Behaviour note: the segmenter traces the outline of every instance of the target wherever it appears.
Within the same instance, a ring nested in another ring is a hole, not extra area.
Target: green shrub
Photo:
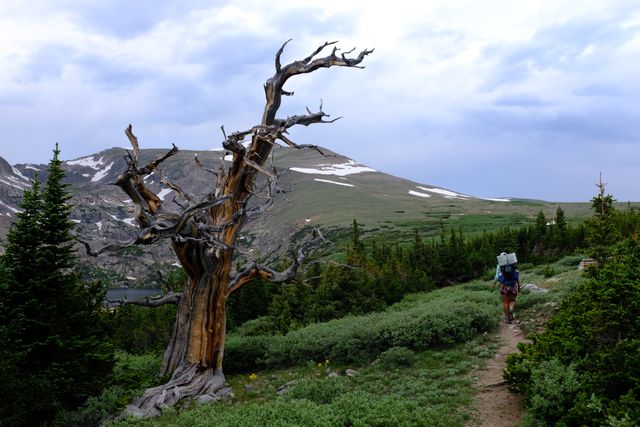
[[[150,387],[157,383],[156,377],[160,367],[161,361],[161,356],[153,354],[139,355],[132,355],[125,352],[116,352],[116,364],[113,369],[113,379],[114,383],[128,389],[142,389]]]
[[[109,417],[115,414],[127,404],[134,394],[131,390],[127,390],[120,386],[112,386],[107,388],[98,396],[89,398],[81,407],[74,411],[66,412],[62,412],[57,415],[53,423],[53,427],[82,426],[93,426],[98,425]]]
[[[322,380],[303,381],[291,387],[285,395],[286,399],[306,399],[319,404],[327,404],[332,402],[339,396],[345,393],[349,390],[347,383],[348,380],[344,377],[328,378]]]
[[[400,367],[410,367],[416,362],[416,353],[405,347],[393,347],[380,354],[380,355],[376,361],[382,369],[391,370]]]
[[[230,334],[226,339],[225,344],[224,366],[225,372],[242,372],[255,371],[256,369],[264,366],[264,360],[267,358],[269,345],[273,345],[273,342],[281,338],[278,336],[271,337],[261,336],[239,336]]]
[[[519,295],[517,301],[517,306],[518,310],[523,310],[528,309],[537,305],[542,304],[551,300],[551,297],[548,292],[546,293],[534,293],[527,290],[523,290]]]
[[[254,404],[241,406],[212,404],[200,406],[194,410],[180,412],[173,409],[163,411],[163,417],[153,420],[142,420],[130,418],[119,424],[120,427],[145,425],[150,426],[187,427],[227,426],[232,427],[279,426],[296,426],[323,427],[344,425],[339,415],[326,406],[318,404],[306,399],[286,400],[282,398],[277,398],[262,404]]]
[[[271,316],[262,316],[244,323],[233,331],[233,335],[248,336],[276,335],[280,332],[276,322]]]
[[[449,288],[422,295],[414,295],[383,312],[360,316],[351,316],[322,323],[313,324],[291,332],[284,336],[261,336],[249,337],[230,334],[227,340],[225,352],[225,370],[254,370],[258,367],[276,367],[302,365],[308,361],[329,359],[341,363],[365,362],[373,360],[382,352],[390,348],[400,346],[412,349],[425,349],[433,346],[448,345],[469,340],[480,333],[496,327],[499,320],[499,311],[494,294],[483,287],[479,291],[471,293],[461,289]]]
[[[551,265],[547,264],[545,266],[542,271],[544,278],[548,278],[552,277],[556,274],[555,270]]]
[[[558,264],[559,264],[566,267],[578,267],[584,256],[578,255],[574,256],[569,256],[565,257],[559,261],[558,260]]]
[[[101,394],[90,398],[76,410],[62,412],[57,415],[53,425],[57,427],[76,426],[93,426],[118,413],[130,400],[144,389],[156,385],[159,381],[156,376],[158,372],[161,359],[159,355],[132,355],[125,352],[116,352],[116,362],[113,369],[113,385],[104,389]]]
[[[556,359],[552,359],[542,363],[531,371],[531,379],[528,391],[529,391],[528,408],[535,418],[556,424],[555,423],[573,406],[575,398],[582,387],[580,379],[574,365],[565,366]]]
[[[534,269],[534,264],[532,263],[519,263],[518,265],[518,269],[521,271],[528,271]]]

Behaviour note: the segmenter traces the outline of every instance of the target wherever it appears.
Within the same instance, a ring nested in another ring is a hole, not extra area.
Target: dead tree
[[[139,303],[139,305],[157,306],[167,302],[179,305],[173,336],[165,352],[160,374],[172,374],[169,382],[161,386],[148,389],[136,404],[144,413],[151,414],[164,406],[171,406],[181,399],[208,394],[213,395],[224,387],[223,360],[226,322],[225,303],[229,295],[256,277],[280,283],[295,279],[299,264],[313,245],[317,242],[317,238],[308,239],[298,252],[289,268],[280,272],[253,262],[235,272],[232,269],[236,238],[252,212],[247,203],[253,194],[257,176],[264,173],[271,188],[275,188],[275,173],[264,166],[277,140],[298,149],[311,146],[296,144],[288,138],[287,131],[294,126],[333,122],[320,106],[319,111],[283,118],[276,118],[283,96],[292,96],[283,87],[290,77],[334,66],[364,68],[359,65],[372,50],[363,50],[357,56],[348,57],[354,50],[340,54],[334,42],[326,42],[307,57],[283,66],[280,59],[287,42],[275,54],[275,74],[264,83],[266,102],[261,122],[247,130],[224,135],[223,147],[234,155],[227,168],[223,160],[220,170],[212,171],[213,189],[200,201],[165,179],[164,184],[175,190],[179,198],[180,212],[176,213],[164,206],[163,201],[146,186],[142,179],[179,150],[175,146],[163,156],[141,167],[138,163],[139,146],[130,124],[125,132],[134,150],[128,154],[126,170],[118,176],[116,184],[128,195],[135,207],[135,219],[139,227],[138,235],[128,244],[148,245],[167,238],[187,274],[188,282],[180,295],[171,291],[166,297]],[[332,48],[331,54],[323,57],[317,57],[327,46]],[[96,255],[103,250],[91,251],[87,244],[88,253]],[[250,145],[243,145],[244,138],[250,139]],[[254,213],[262,212],[258,206]],[[196,159],[197,166],[203,165]]]

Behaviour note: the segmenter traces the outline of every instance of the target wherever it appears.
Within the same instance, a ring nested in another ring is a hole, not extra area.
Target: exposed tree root
[[[163,385],[147,389],[142,397],[128,407],[128,412],[137,416],[154,416],[159,415],[161,410],[164,408],[173,406],[181,400],[191,398],[198,397],[200,401],[217,400],[217,394],[225,388],[225,378],[221,369],[205,369],[191,363],[189,366],[181,367],[176,371],[169,382]],[[209,396],[210,399],[202,399],[202,396]]]

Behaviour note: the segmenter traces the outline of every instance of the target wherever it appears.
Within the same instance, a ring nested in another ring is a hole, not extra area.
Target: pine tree
[[[587,234],[587,242],[590,248],[590,255],[602,265],[609,256],[610,248],[619,238],[616,221],[616,211],[613,205],[614,200],[612,195],[606,194],[605,186],[601,177],[598,185],[599,193],[592,200],[593,216],[585,222]]]
[[[35,425],[50,422],[58,411],[75,408],[91,395],[98,392],[108,378],[112,363],[112,353],[101,322],[101,306],[104,295],[96,284],[83,284],[72,270],[76,263],[71,232],[69,193],[62,181],[64,177],[56,144],[44,190],[40,191],[40,185],[36,179],[31,190],[26,191],[21,206],[22,210],[7,236],[6,252],[2,259],[3,280],[0,320],[4,327],[0,334],[2,350],[1,381],[12,388],[0,387],[0,414],[4,425]]]
[[[535,234],[537,243],[539,244],[543,243],[545,236],[547,232],[547,221],[546,217],[542,211],[539,212],[536,218],[535,226]]]
[[[555,226],[556,231],[555,236],[556,245],[561,253],[562,252],[568,250],[569,240],[569,232],[564,210],[559,206],[556,211]]]
[[[351,240],[347,249],[347,261],[350,265],[357,266],[363,266],[366,262],[366,257],[364,244],[361,239],[361,231],[357,222],[354,218],[352,227]]]

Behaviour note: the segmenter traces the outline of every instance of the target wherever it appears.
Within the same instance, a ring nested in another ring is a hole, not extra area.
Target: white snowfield
[[[97,160],[92,156],[81,158],[75,160],[67,161],[66,162],[67,165],[74,165],[92,168],[93,170],[99,170],[101,166],[105,164],[104,158],[102,157]]]
[[[485,200],[489,201],[504,202],[509,202],[512,200],[508,198],[481,198],[483,197],[479,198]]]
[[[445,198],[450,199],[463,199],[461,200],[477,199],[500,202],[509,202],[512,200],[508,198],[490,198],[476,197],[463,194],[440,188],[435,187],[431,187],[415,186],[420,190],[441,195]],[[422,197],[430,197],[428,194],[415,191],[409,189],[409,194]]]
[[[317,165],[317,168],[301,168],[295,167],[289,169],[300,173],[311,174],[328,175],[343,176],[365,172],[377,172],[375,170],[352,160],[347,161],[349,162],[338,164],[321,164]]]
[[[426,191],[442,195],[446,198],[450,198],[465,199],[471,198],[471,196],[466,195],[448,190],[443,189],[434,187],[429,188],[420,186],[417,186],[417,188]]]
[[[12,166],[12,170],[14,174],[23,180],[28,182],[29,183],[30,183],[30,179],[22,174],[17,168],[13,167]]]
[[[103,169],[98,171],[91,180],[92,182],[96,182],[100,180],[105,177],[113,165],[114,163],[112,162]]]
[[[66,162],[67,165],[87,167],[93,169],[97,171],[91,179],[91,182],[97,182],[104,178],[108,173],[114,163],[113,162],[107,165],[103,156],[96,160],[94,156],[87,157],[81,158],[75,160],[67,161]],[[83,176],[87,176],[84,173]]]
[[[0,178],[0,182],[1,182],[11,187],[16,188],[20,190],[24,190],[29,188],[30,187],[30,183],[26,183],[20,180],[14,176],[5,176],[2,178]]]
[[[412,190],[410,190],[407,192],[411,195],[417,196],[420,197],[427,198],[431,197],[431,195],[424,193]]]
[[[323,179],[319,179],[317,178],[313,180],[320,182],[329,183],[342,186],[350,187],[354,187],[354,185],[350,184],[337,182],[329,180]]]

